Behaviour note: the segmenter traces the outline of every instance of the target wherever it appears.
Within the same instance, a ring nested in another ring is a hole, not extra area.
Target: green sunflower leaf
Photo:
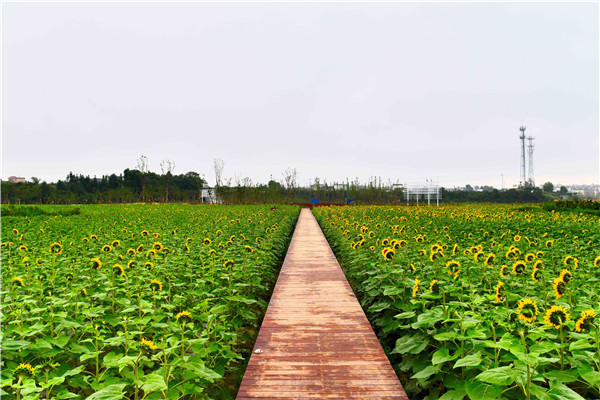
[[[93,394],[87,397],[85,400],[117,400],[121,399],[125,396],[124,389],[127,385],[125,384],[114,384],[105,387]]]
[[[481,356],[481,352],[477,352],[477,353],[469,355],[459,360],[455,363],[453,368],[464,367],[471,367],[480,365],[482,362]]]
[[[481,373],[474,378],[478,380],[486,383],[504,386],[507,386],[511,384],[515,381],[515,377],[512,368],[514,366],[510,365],[508,366],[500,367],[488,370]]]
[[[494,400],[500,398],[504,389],[502,386],[485,384],[485,383],[474,381],[466,382],[465,387],[466,392],[470,399],[475,400]]]

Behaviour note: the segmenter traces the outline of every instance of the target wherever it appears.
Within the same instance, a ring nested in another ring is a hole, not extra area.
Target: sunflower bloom
[[[63,251],[63,247],[60,243],[56,242],[55,242],[51,244],[50,248],[50,252],[51,252],[55,254],[59,254]]]
[[[156,279],[153,279],[150,283],[150,287],[153,293],[157,293],[161,291],[163,286],[162,282]]]
[[[526,298],[519,301],[518,306],[518,318],[524,321],[529,323],[533,323],[539,313],[536,303],[532,299]]]
[[[563,261],[565,266],[569,266],[573,263],[574,259],[574,257],[570,255],[567,255]]]
[[[123,267],[119,264],[115,264],[114,266],[113,264],[113,274],[114,272],[117,276],[121,276],[124,275],[125,271]]]
[[[142,347],[142,349],[146,351],[150,351],[158,349],[158,345],[157,347],[152,341],[142,338],[140,343]]]
[[[24,286],[24,282],[22,278],[18,277],[13,277],[13,283],[17,286],[22,287]]]
[[[590,309],[587,310],[583,311],[582,312],[580,317],[577,321],[575,325],[575,328],[577,332],[583,332],[589,330],[594,322],[595,314],[594,310]]]
[[[565,282],[560,278],[562,277],[557,277],[555,280],[554,278],[553,287],[555,294],[555,296],[557,299],[563,296],[566,291],[566,286]]]
[[[520,275],[524,274],[526,267],[526,266],[525,262],[521,261],[514,262],[512,270],[515,275]]]
[[[558,329],[563,325],[569,320],[569,313],[564,307],[555,305],[550,308],[546,313],[544,320],[547,324],[552,326],[557,329]]]
[[[13,374],[16,376],[20,378],[29,378],[34,376],[36,372],[34,367],[30,366],[32,365],[28,363],[21,363],[14,369]]]
[[[96,270],[99,270],[102,266],[102,264],[99,258],[93,258],[90,260],[92,264],[92,268]]]
[[[486,259],[484,264],[488,267],[493,267],[493,266],[495,262],[495,254],[489,254]]]
[[[499,281],[495,289],[495,297],[494,301],[497,302],[502,302],[504,299],[504,283],[500,281]]]
[[[566,284],[570,283],[570,282],[572,279],[572,274],[569,270],[565,269],[563,269],[560,274],[559,279],[560,279]]]
[[[382,250],[382,254],[385,259],[390,260],[395,256],[395,254],[394,250],[388,247],[387,247]]]
[[[533,281],[537,282],[540,278],[541,280],[541,270],[537,267],[539,266],[534,266],[532,273],[532,277]]]
[[[181,322],[185,322],[190,320],[191,318],[191,313],[187,311],[182,311],[176,315],[176,319],[178,322],[181,318]]]
[[[415,279],[415,283],[413,288],[412,297],[415,298],[416,298],[419,289],[419,285],[421,281],[419,279]]]
[[[249,253],[251,253],[255,250],[251,249],[253,248],[247,245],[244,246],[245,250]]]
[[[208,238],[204,238],[202,243],[204,244],[202,245],[208,246],[213,242]]]

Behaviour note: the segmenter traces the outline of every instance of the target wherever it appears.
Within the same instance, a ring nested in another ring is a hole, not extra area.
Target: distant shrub
[[[56,215],[69,216],[82,214],[79,207],[61,207],[61,208],[32,206],[20,205],[2,205],[1,212],[2,217],[15,216],[22,216],[29,217],[43,215]]]

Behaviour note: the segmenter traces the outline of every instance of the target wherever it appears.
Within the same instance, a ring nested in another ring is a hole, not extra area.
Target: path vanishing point
[[[392,367],[311,211],[307,209],[302,209],[297,225],[237,396],[237,400],[256,399],[350,399],[408,400],[406,395]]]

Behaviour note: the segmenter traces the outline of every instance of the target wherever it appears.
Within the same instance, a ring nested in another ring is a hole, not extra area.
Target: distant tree
[[[40,179],[36,177],[31,177],[31,180],[34,185],[36,185],[40,183]]]
[[[144,200],[145,203],[146,187],[146,175],[148,172],[148,160],[147,156],[143,155],[137,160],[137,168],[141,173],[141,191],[140,195],[143,202]]]
[[[218,187],[222,185],[222,175],[225,163],[222,159],[214,159],[214,163],[215,179],[216,187]]]
[[[568,189],[564,186],[561,186],[559,190],[559,193],[562,195],[566,195],[568,193]]]
[[[166,204],[169,200],[169,185],[173,175],[172,174],[175,168],[175,162],[167,159],[168,160],[163,160],[160,164],[161,170],[163,174],[164,176],[165,174],[165,202]]]
[[[543,184],[543,191],[547,193],[552,193],[554,190],[554,186],[551,182],[547,182]]]
[[[473,187],[469,184],[468,183],[465,187],[465,190],[468,191],[474,191]]]

